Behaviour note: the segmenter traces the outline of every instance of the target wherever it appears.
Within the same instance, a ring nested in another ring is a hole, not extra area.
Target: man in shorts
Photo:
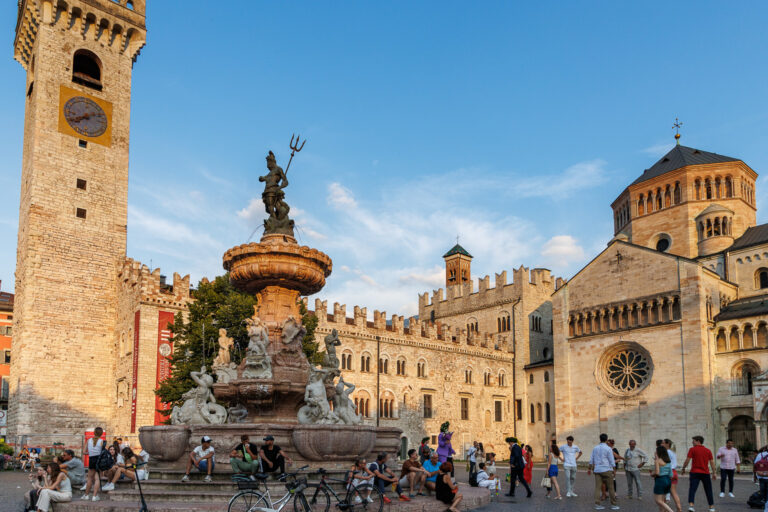
[[[204,480],[206,482],[212,482],[211,474],[215,466],[214,457],[214,449],[211,445],[211,438],[207,436],[203,436],[201,440],[201,445],[195,448],[190,455],[187,461],[186,472],[182,479],[182,483],[189,481],[189,474],[193,465],[200,473],[206,473]]]
[[[403,488],[409,486],[410,492],[409,497],[414,497],[416,494],[423,495],[422,491],[426,482],[427,472],[418,460],[418,454],[416,449],[410,449],[408,452],[408,459],[403,463],[401,471],[401,477],[398,483]]]

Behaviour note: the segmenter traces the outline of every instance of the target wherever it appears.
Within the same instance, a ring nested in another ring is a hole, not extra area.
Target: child
[[[497,473],[495,454],[493,451],[488,454],[488,460],[486,464],[486,471],[489,475],[490,478],[494,478]]]

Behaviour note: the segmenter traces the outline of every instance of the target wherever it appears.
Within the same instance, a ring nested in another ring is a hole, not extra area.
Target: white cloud
[[[578,191],[594,187],[603,183],[607,180],[607,174],[605,168],[606,163],[602,160],[596,160],[581,162],[567,168],[559,174],[531,177],[522,181],[515,187],[515,191],[522,197],[549,197],[559,199],[567,197]]]
[[[222,244],[203,231],[193,229],[183,223],[170,220],[166,217],[158,216],[144,211],[134,206],[128,206],[128,225],[130,230],[135,230],[142,235],[148,235],[162,240],[196,246],[205,246],[219,249]]]
[[[674,146],[674,144],[664,142],[666,143],[661,143],[650,146],[643,149],[641,151],[646,154],[657,157],[661,157],[670,151]]]
[[[356,207],[357,203],[354,198],[350,190],[338,183],[334,182],[329,185],[329,194],[327,199],[329,205],[337,209],[341,207]]]
[[[560,268],[568,267],[572,263],[582,261],[585,256],[585,252],[576,239],[569,235],[557,235],[548,240],[543,246],[541,253],[542,258],[547,262]]]
[[[237,216],[246,221],[250,225],[258,225],[266,216],[261,198],[252,198],[246,207],[237,212]]]

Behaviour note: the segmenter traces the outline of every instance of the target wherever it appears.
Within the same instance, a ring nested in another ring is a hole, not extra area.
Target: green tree
[[[231,352],[232,361],[239,363],[248,344],[248,337],[244,320],[253,315],[256,298],[252,295],[238,291],[230,283],[229,274],[216,277],[212,282],[201,281],[193,294],[194,301],[190,303],[186,315],[178,313],[171,328],[174,344],[174,351],[170,358],[172,369],[170,377],[161,383],[155,392],[164,402],[180,406],[182,394],[195,386],[190,376],[190,371],[199,371],[203,363],[210,369],[213,360],[218,352],[218,330],[223,328],[234,342]]]
[[[302,340],[302,348],[310,364],[317,365],[321,364],[323,356],[318,350],[319,344],[315,339],[315,330],[318,324],[318,319],[314,313],[309,312],[304,302],[300,298],[299,306],[302,324],[306,329],[306,333]]]

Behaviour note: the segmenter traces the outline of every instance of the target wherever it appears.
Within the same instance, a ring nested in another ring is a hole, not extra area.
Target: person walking
[[[467,453],[469,464],[469,474],[476,473],[477,462],[478,442],[474,441],[472,446],[468,449]]]
[[[672,441],[668,438],[663,440],[657,441],[657,445],[663,445],[666,449],[670,460],[670,464],[672,472],[670,492],[666,495],[666,501],[670,501],[670,496],[674,501],[677,512],[682,512],[682,505],[677,491],[678,479],[678,475],[677,471],[678,465],[678,460],[676,454],[672,449]]]
[[[657,446],[654,461],[654,468],[651,474],[654,479],[654,489],[653,487],[654,500],[661,512],[672,512],[672,510],[665,502],[665,495],[671,491],[671,474],[672,476],[671,460],[664,445]]]
[[[606,508],[601,504],[602,498],[602,489],[604,485],[610,495],[611,510],[620,510],[617,502],[613,483],[616,464],[613,451],[607,444],[608,436],[603,432],[599,437],[600,443],[593,448],[590,458],[588,470],[588,474],[594,472],[595,478],[595,487],[594,492],[595,510],[603,510]]]
[[[574,437],[570,435],[566,438],[566,444],[560,447],[560,451],[563,456],[563,464],[565,473],[566,491],[566,497],[577,497],[577,495],[574,491],[574,486],[577,469],[577,460],[582,456],[582,452],[578,446],[574,445]]]
[[[525,445],[523,454],[525,461],[525,467],[523,472],[523,476],[528,485],[532,485],[532,481],[533,461],[532,462],[533,454],[533,448],[529,445]]]
[[[548,498],[553,487],[556,492],[554,499],[562,500],[562,497],[557,479],[558,473],[558,460],[562,460],[561,452],[555,442],[553,441],[548,456],[547,475],[550,479],[550,485],[547,489],[546,497]]]
[[[628,487],[627,494],[628,499],[633,499],[633,483],[637,493],[637,498],[639,501],[642,497],[642,487],[640,479],[641,473],[641,468],[648,462],[648,457],[645,452],[637,447],[635,440],[629,440],[629,447],[625,452],[624,457],[625,473]],[[669,464],[668,460],[665,464]],[[671,476],[670,478],[670,486],[671,484]]]
[[[524,479],[523,472],[526,464],[522,449],[518,443],[517,437],[506,438],[510,449],[510,488],[508,496],[514,497],[516,484],[518,480],[527,491],[527,498],[532,497],[532,492],[528,484]]]
[[[720,469],[721,477],[719,497],[724,497],[725,493],[725,489],[726,479],[728,479],[728,494],[730,498],[734,498],[733,490],[734,486],[734,473],[740,472],[740,459],[738,451],[734,446],[733,439],[728,439],[724,447],[719,448],[716,457],[720,462]]]
[[[710,450],[703,446],[704,438],[701,436],[694,436],[692,439],[693,445],[689,450],[685,461],[680,472],[684,474],[689,462],[691,462],[691,468],[689,480],[689,491],[688,496],[689,508],[689,512],[695,512],[694,504],[694,500],[696,492],[700,483],[703,485],[710,512],[715,512],[712,488],[712,481],[717,479],[714,459]],[[710,478],[710,467],[711,469],[711,481]]]

